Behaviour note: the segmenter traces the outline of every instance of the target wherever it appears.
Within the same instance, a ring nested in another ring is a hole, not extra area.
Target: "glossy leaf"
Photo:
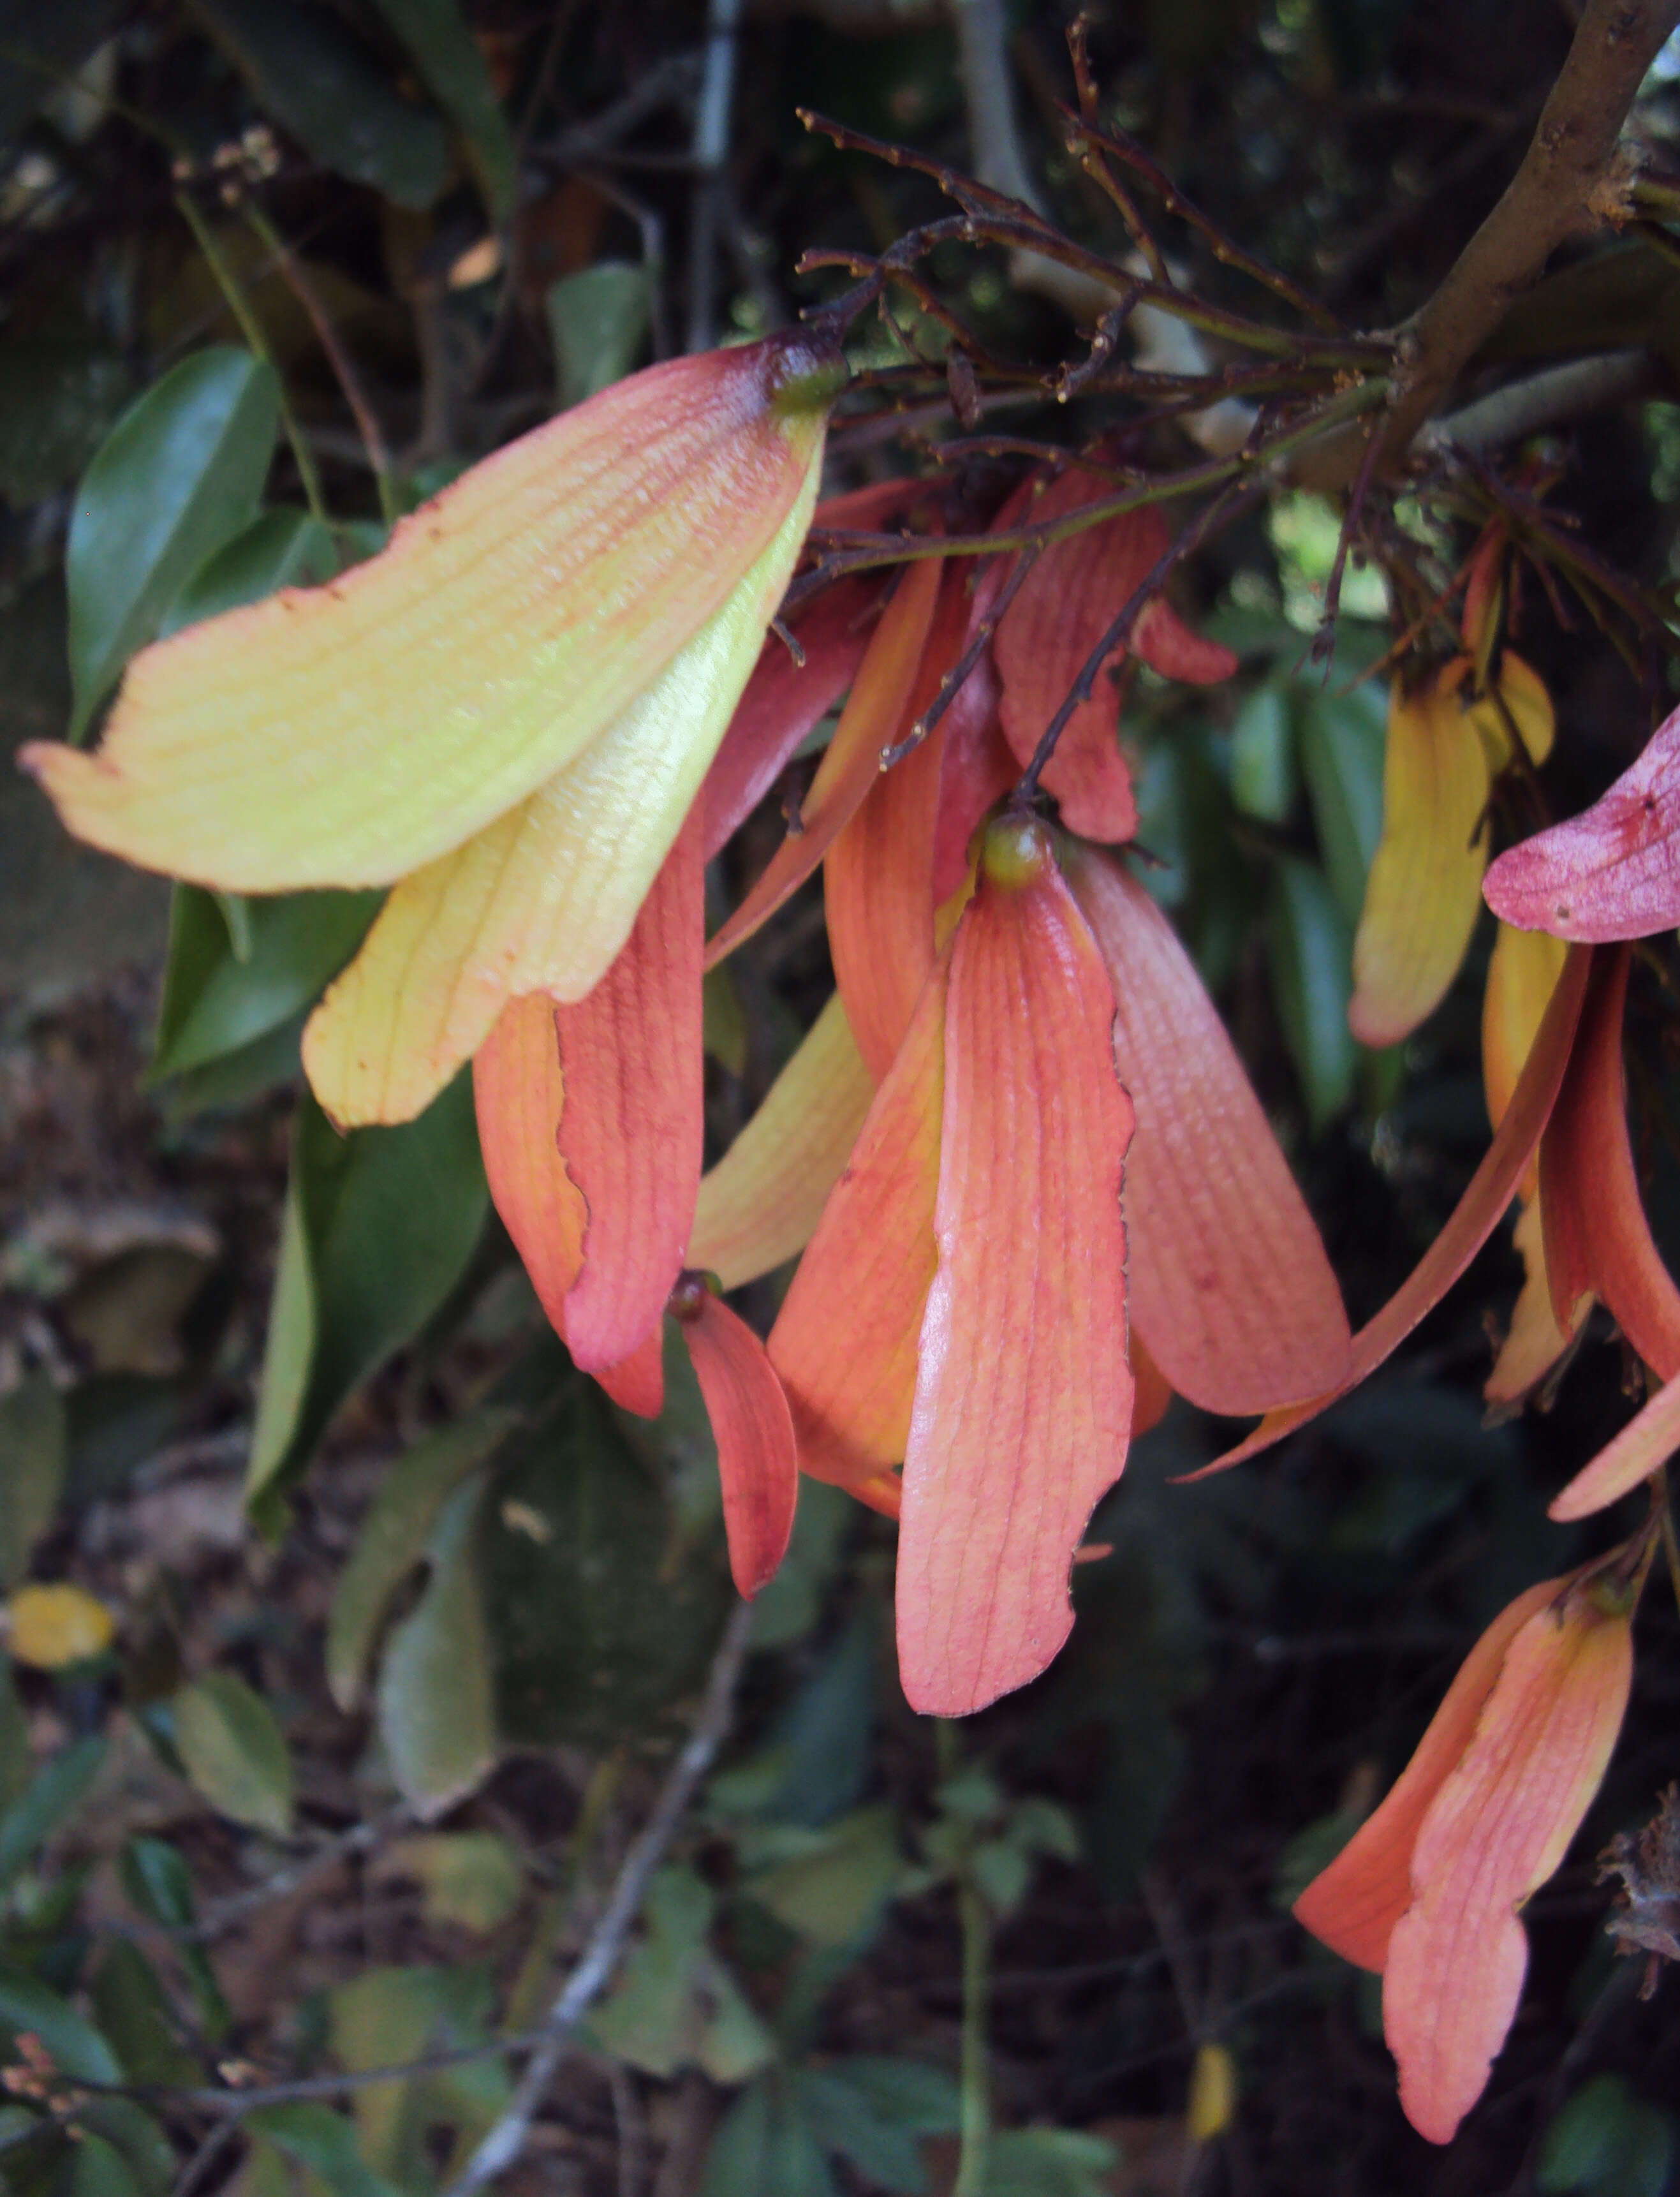
[[[1043,826],[1012,821],[990,827],[982,862],[982,886],[959,925],[951,956],[936,1233],[938,1263],[921,1327],[914,1407],[906,1453],[896,1600],[901,1678],[910,1705],[928,1714],[966,1714],[1039,1675],[1072,1629],[1069,1568],[1092,1508],[1124,1464],[1133,1390],[1126,1359],[1126,1238],[1119,1197],[1133,1110],[1116,1077],[1112,1045],[1115,1001],[1098,949],[1057,869]]]
[[[1361,1042],[1375,1047],[1392,1044],[1409,1035],[1440,1003],[1459,966],[1480,907],[1481,879],[1487,859],[1486,808],[1490,782],[1487,758],[1474,728],[1465,722],[1457,693],[1444,675],[1409,693],[1397,681],[1391,693],[1384,774],[1382,836],[1372,863],[1353,953],[1354,995],[1348,1012],[1350,1028]]]
[[[938,1180],[944,1064],[945,993],[949,959],[942,956],[930,977],[894,1065],[876,1094],[849,1161],[829,1197],[771,1332],[768,1350],[792,1412],[802,1470],[854,1488],[898,1464],[904,1456],[915,1388],[918,1338],[936,1261],[934,1218]]]
[[[1578,1320],[1580,1301],[1590,1294],[1606,1304],[1635,1350],[1666,1381],[1680,1372],[1680,1294],[1652,1238],[1638,1184],[1627,1121],[1621,1040],[1630,950],[1621,948],[1596,954],[1574,1051],[1540,1149],[1541,1201],[1545,1226],[1545,1259],[1557,1321],[1567,1331]]]
[[[212,896],[196,886],[177,886],[171,904],[170,945],[150,1074],[154,1078],[175,1076],[235,1052],[288,1023],[308,1006],[356,951],[379,904],[377,894],[322,892],[256,900],[249,903],[250,951],[235,957],[225,919]]]
[[[290,1753],[268,1702],[241,1679],[228,1671],[204,1672],[173,1697],[173,1740],[194,1786],[219,1813],[252,1828],[284,1836],[292,1824],[293,1781]]]
[[[1320,1131],[1350,1104],[1356,1057],[1348,1027],[1351,942],[1346,921],[1321,872],[1295,856],[1283,856],[1275,864],[1266,908],[1266,934],[1272,983],[1284,1039],[1303,1089],[1313,1128]]]
[[[1515,2014],[1526,1964],[1527,1944],[1517,1910],[1559,1865],[1601,1782],[1620,1728],[1631,1678],[1631,1613],[1602,1611],[1584,1588],[1530,1616],[1509,1644],[1474,1735],[1420,1824],[1411,1866],[1416,1898],[1392,1933],[1384,1974],[1384,2032],[1399,2065],[1401,2103],[1414,2126],[1432,2142],[1449,2142],[1480,2090]]]
[[[74,1814],[104,1761],[108,1742],[101,1736],[90,1736],[72,1743],[42,1764],[22,1791],[0,1815],[0,1888],[8,1887],[26,1865],[34,1861],[45,1841]]]
[[[516,178],[513,136],[495,93],[484,55],[464,16],[458,0],[379,0],[381,11],[409,53],[426,86],[461,132],[492,222],[503,221],[512,210]]]
[[[939,591],[941,560],[928,559],[910,562],[871,638],[834,734],[801,807],[798,830],[791,830],[739,907],[719,929],[707,948],[707,966],[714,965],[756,930],[808,878],[878,780],[882,751],[907,731],[909,705],[914,694]]]
[[[376,1696],[379,1734],[398,1791],[422,1819],[442,1814],[473,1788],[491,1769],[497,1755],[490,1643],[472,1541],[484,1487],[476,1477],[456,1487],[443,1501],[426,1543],[431,1577],[417,1606],[392,1632],[384,1656]]]
[[[202,0],[200,16],[273,119],[298,138],[318,162],[350,181],[368,185],[400,206],[418,209],[432,205],[445,186],[449,149],[437,119],[403,99],[366,48],[338,17],[312,0],[297,0],[277,12],[260,0]]]
[[[1350,925],[1356,925],[1364,904],[1369,870],[1381,838],[1386,711],[1379,687],[1367,683],[1346,694],[1313,691],[1299,707],[1297,730],[1301,761],[1328,880],[1339,907]]]
[[[720,703],[710,681],[740,648],[739,688],[804,534],[836,367],[796,336],[671,362],[619,384],[483,461],[397,527],[388,548],[321,590],[291,590],[170,638],[134,664],[96,758],[49,745],[26,751],[75,834],[145,866],[241,891],[385,883],[445,855],[534,794],[617,728],[618,773],[653,773],[658,796],[632,843],[646,867],[623,910],[620,941],[727,720],[729,696],[704,733],[675,739],[671,709]],[[627,789],[598,756],[584,780],[592,805],[616,795],[615,815],[634,810]],[[712,638],[671,688],[658,682],[704,628]],[[686,782],[676,815],[664,806]]]
[[[774,1575],[786,1551],[793,1527],[797,1487],[797,1466],[793,1426],[785,1396],[758,1336],[701,1283],[684,1297],[677,1310],[678,1326],[689,1351],[717,1446],[731,1569],[738,1591],[747,1600],[755,1597]]]
[[[862,1130],[875,1092],[837,993],[828,1001],[755,1113],[721,1160],[701,1178],[689,1252],[690,1264],[718,1275],[725,1290],[733,1290],[780,1265],[805,1247]]]
[[[580,1270],[565,1298],[565,1337],[577,1363],[589,1372],[619,1363],[657,1330],[686,1253],[701,1173],[704,1130],[700,966],[704,944],[703,818],[697,808],[681,831],[637,917],[629,941],[599,984],[577,1005],[560,1007],[555,1016],[564,1098],[558,1125],[559,1154],[586,1208]]]
[[[1353,1338],[1348,1375],[1341,1389],[1267,1415],[1258,1429],[1191,1479],[1223,1470],[1260,1452],[1314,1417],[1379,1367],[1457,1282],[1507,1209],[1536,1150],[1563,1079],[1581,1012],[1590,956],[1577,952],[1567,962],[1515,1093],[1487,1151],[1448,1220],[1399,1290]]]
[[[1590,809],[1505,851],[1488,871],[1485,895],[1497,915],[1520,929],[1547,930],[1568,940],[1597,943],[1648,936],[1680,923],[1680,710],[1674,712],[1654,733],[1638,758]]]
[[[247,1487],[253,1498],[304,1462],[340,1403],[384,1359],[414,1336],[460,1278],[482,1229],[487,1201],[468,1086],[463,1077],[412,1125],[339,1135],[307,1098],[299,1111]]]
[[[277,507],[264,511],[211,553],[176,594],[159,625],[159,637],[261,600],[285,587],[322,583],[333,578],[339,566],[333,537],[326,526],[306,511]]]
[[[123,2072],[107,2042],[60,1994],[38,1980],[13,1968],[0,1969],[0,2028],[36,2036],[55,2068],[73,2079],[97,2085],[117,2086],[124,2082]]]
[[[1207,1410],[1232,1416],[1317,1394],[1345,1377],[1350,1345],[1347,1320],[1322,1242],[1218,1014],[1168,921],[1142,885],[1113,858],[1089,852],[1071,863],[1069,881],[1101,950],[1115,993],[1115,1066],[1136,1108],[1136,1128],[1127,1158],[1125,1202],[1130,1256],[1130,1315],[1169,1386]]]
[[[186,358],[147,391],[122,416],[91,464],[74,501],[66,553],[70,654],[74,695],[71,735],[79,739],[131,653],[155,633],[177,593],[211,553],[252,519],[269,466],[278,419],[278,385],[271,368],[243,351],[214,347]]]

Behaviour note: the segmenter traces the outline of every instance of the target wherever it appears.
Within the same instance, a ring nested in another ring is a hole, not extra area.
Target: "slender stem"
[[[984,2197],[991,2122],[987,2042],[991,1927],[989,1911],[971,1869],[971,1836],[964,1835],[954,1869],[962,1946],[962,2003],[959,2164],[950,2197]],[[955,1777],[962,1761],[956,1724],[940,1719],[935,1725],[936,1755],[941,1783]]]
[[[318,468],[304,439],[268,341],[207,223],[188,193],[182,189],[175,194],[175,205],[186,222],[252,353],[274,370],[279,388],[279,413],[310,512],[321,525],[330,529],[331,519],[323,497]]]
[[[394,525],[398,514],[391,483],[389,449],[359,380],[317,292],[293,252],[259,206],[247,200],[243,209],[248,223],[270,253],[277,268],[304,309],[356,420],[374,477],[382,516],[387,526]]]

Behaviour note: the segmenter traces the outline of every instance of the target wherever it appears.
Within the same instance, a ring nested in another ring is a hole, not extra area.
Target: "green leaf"
[[[142,2197],[141,2188],[123,2154],[106,2138],[84,2131],[73,2148],[72,2168],[67,2184],[71,2197]]]
[[[65,1407],[58,1391],[44,1375],[30,1376],[0,1399],[0,1485],[5,1488],[5,1501],[0,1504],[0,1591],[11,1592],[25,1576],[34,1547],[51,1522],[64,1481],[67,1445]]]
[[[166,611],[159,628],[160,636],[264,599],[284,587],[322,583],[333,578],[339,566],[331,532],[306,511],[276,507],[262,512],[236,535],[217,548],[188,579]]]
[[[717,2130],[709,2149],[698,2197],[834,2197],[835,2187],[820,2145],[785,2084],[767,2081],[753,2084],[741,2096]]]
[[[174,1742],[195,1788],[219,1812],[240,1823],[278,1835],[286,1835],[292,1824],[293,1780],[289,1749],[266,1701],[232,1672],[211,1670],[200,1675],[173,1696]]]
[[[643,1730],[702,1678],[721,1622],[727,1581],[710,1539],[685,1557],[675,1504],[621,1437],[593,1384],[571,1381],[550,1411],[511,1439],[481,1535],[486,1600],[497,1657],[498,1726],[514,1745],[616,1745],[626,1730]]]
[[[1380,689],[1368,683],[1344,695],[1312,691],[1297,713],[1300,751],[1326,876],[1347,921],[1356,925],[1363,907],[1367,875],[1381,833],[1387,704]]]
[[[182,361],[127,409],[95,458],[75,499],[66,556],[73,704],[70,737],[81,738],[131,652],[153,636],[177,591],[211,554],[252,516],[271,461],[278,415],[279,386],[272,368],[241,350],[216,346]]]
[[[444,1500],[425,1545],[432,1575],[415,1609],[393,1631],[386,1649],[377,1692],[379,1731],[398,1790],[421,1817],[440,1814],[472,1789],[495,1765],[498,1753],[490,1643],[473,1542],[484,1481],[477,1475]]]
[[[1320,1131],[1349,1104],[1358,1052],[1347,1026],[1347,1008],[1352,989],[1352,929],[1321,872],[1296,857],[1283,857],[1276,864],[1266,909],[1266,936],[1274,992],[1284,1038],[1301,1081],[1314,1130]]]
[[[406,2197],[389,2182],[369,2169],[360,2157],[354,2128],[349,2119],[323,2105],[305,2101],[258,2107],[245,2118],[246,2129],[264,2138],[313,2175],[318,2176],[335,2197]]]
[[[429,91],[461,132],[492,222],[501,223],[512,211],[515,182],[515,152],[511,129],[497,100],[483,53],[466,25],[457,0],[379,0],[385,18],[405,45]]]
[[[397,1841],[382,1858],[375,1871],[379,1879],[389,1874],[416,1878],[424,1889],[424,1919],[433,1925],[455,1925],[483,1934],[495,1930],[517,1910],[525,1881],[524,1864],[517,1846],[501,1834],[491,1831],[421,1834]]]
[[[417,1965],[370,1968],[332,1992],[328,2002],[330,2043],[336,2058],[352,2073],[403,2064],[435,2048],[475,2044],[484,2038],[490,2007],[489,1981],[482,1968]],[[437,2076],[414,2076],[358,2090],[353,2106],[361,2156],[370,2168],[408,2191],[430,2187],[428,2130],[440,2127],[453,2130],[463,2152],[487,2131],[512,2089],[505,2069],[489,2061],[472,2087],[464,2087]]]
[[[816,1945],[834,1946],[854,1944],[872,1928],[898,1886],[904,1867],[894,1813],[888,1806],[877,1805],[859,1811],[817,1833],[784,1833],[781,1843],[792,1851],[747,1881],[752,1896],[790,1927]]]
[[[1034,2128],[994,2136],[988,2149],[984,2184],[985,2197],[1107,2197],[1121,2161],[1114,2146],[1103,2139],[1074,2130]]]
[[[119,2085],[124,2079],[121,2067],[108,2043],[63,1997],[34,1979],[13,1970],[0,1969],[0,2022],[15,2035],[33,2032],[58,2069],[78,2080],[105,2085]]]
[[[291,1021],[310,1005],[354,954],[377,911],[382,896],[372,891],[321,891],[244,901],[249,929],[247,952],[238,955],[216,896],[195,886],[177,885],[172,898],[170,947],[149,1080],[157,1081],[233,1053]]]
[[[464,1070],[416,1121],[398,1127],[358,1129],[341,1137],[307,1095],[300,1104],[265,1361],[247,1482],[251,1498],[271,1489],[306,1462],[340,1402],[393,1352],[411,1340],[459,1280],[479,1236],[489,1203],[474,1122],[470,1075]]]
[[[692,1869],[675,1864],[658,1871],[649,1886],[643,1912],[644,1934],[627,1960],[617,1989],[590,2020],[591,2032],[604,2048],[652,2075],[668,2079],[685,2065],[696,2064],[719,2083],[738,2083],[768,2065],[776,2054],[773,2041],[707,1942],[715,1904],[713,1893]]]
[[[107,1744],[102,1737],[92,1735],[61,1750],[41,1768],[22,1794],[0,1817],[0,1890],[10,1884],[22,1869],[34,1858],[43,1844],[78,1806],[103,1762]]]
[[[177,1849],[165,1840],[138,1836],[130,1840],[123,1850],[119,1868],[126,1895],[142,1914],[177,1933],[190,1929],[198,1917],[191,1871]],[[193,1990],[202,2029],[212,2042],[219,2040],[232,2026],[232,2017],[204,1946],[188,1940],[177,1946],[178,1954]]]
[[[401,206],[420,210],[432,204],[446,184],[449,165],[447,142],[438,120],[403,100],[371,54],[335,15],[309,0],[292,0],[278,9],[268,0],[194,0],[196,10],[269,113],[322,164],[354,182],[368,184]]]
[[[920,2138],[955,2130],[961,2105],[956,2084],[941,2071],[908,2061],[859,2058],[820,2069],[800,2068],[789,2078],[805,2119],[826,2151],[843,2154],[870,2182],[906,2197],[918,2197],[927,2186]]]
[[[418,1442],[393,1464],[363,1519],[351,1556],[339,1578],[329,1612],[326,1654],[327,1674],[334,1701],[347,1712],[358,1704],[375,1643],[393,1597],[424,1555],[439,1508],[461,1480],[485,1461],[519,1421],[515,1412],[487,1409],[467,1415]]]
[[[171,2009],[157,1973],[141,1949],[130,1940],[116,1938],[107,1945],[92,1983],[92,2001],[100,2029],[115,2049],[130,2081],[145,2084],[185,2086],[198,2081],[200,2070],[176,2041]]]
[[[1285,698],[1277,683],[1268,682],[1255,688],[1243,704],[1232,730],[1231,747],[1231,793],[1236,807],[1244,814],[1273,824],[1283,824],[1293,806],[1296,791],[1295,744]]]
[[[608,260],[552,284],[545,298],[548,322],[556,357],[562,405],[574,405],[625,377],[634,365],[646,340],[652,319],[653,270],[648,264]]]
[[[78,2114],[78,2125],[115,2148],[143,2197],[169,2197],[177,2179],[177,2161],[173,2145],[156,2119],[132,2100],[120,2097],[95,2097],[84,2100]]]
[[[1676,2126],[1671,2116],[1637,2097],[1624,2078],[1608,2072],[1594,2077],[1573,2094],[1545,2131],[1535,2177],[1536,2187],[1548,2197],[1566,2197],[1566,2193],[1584,2193],[1584,2197],[1660,2197],[1668,2188],[1676,2155]]]

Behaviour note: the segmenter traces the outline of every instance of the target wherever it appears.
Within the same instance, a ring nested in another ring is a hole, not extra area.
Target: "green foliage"
[[[340,1402],[394,1350],[413,1339],[461,1277],[483,1225],[488,1199],[472,1110],[470,1081],[464,1073],[415,1121],[399,1127],[360,1129],[341,1137],[307,1098],[299,1109],[248,1483],[252,1498],[272,1495],[304,1464]]]
[[[243,351],[212,348],[184,360],[125,411],[87,472],[78,495],[66,554],[70,658],[75,699],[71,728],[72,738],[84,734],[130,653],[158,631],[176,594],[210,555],[252,519],[272,458],[280,392],[272,368]]]
[[[171,1705],[172,1741],[195,1787],[218,1812],[252,1828],[283,1836],[292,1827],[293,1777],[289,1751],[272,1712],[263,1696],[233,1672],[214,1670],[206,1672],[177,1693]]]
[[[1659,2197],[1668,2188],[1677,2155],[1677,2126],[1672,2115],[1637,2097],[1623,2076],[1608,2072],[1597,2075],[1577,2090],[1555,2117],[1545,2134],[1536,2171],[1536,2187],[1548,2197],[1568,2197],[1568,2193],[1581,2193],[1581,2197]]]

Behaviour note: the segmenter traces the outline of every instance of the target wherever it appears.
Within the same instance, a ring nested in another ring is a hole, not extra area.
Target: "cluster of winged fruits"
[[[1672,725],[1609,827],[1583,818],[1503,856],[1487,881],[1503,928],[1487,1011],[1494,1144],[1448,1227],[1399,1295],[1358,1335],[1266,1119],[1186,953],[1122,857],[1137,816],[1109,699],[1075,710],[1043,775],[1060,828],[1006,797],[1084,660],[1167,546],[1158,512],[1111,517],[1047,548],[999,612],[1013,559],[941,557],[936,496],[903,480],[815,507],[826,423],[844,369],[818,339],[799,334],[655,367],[494,455],[401,525],[385,551],[323,588],[281,594],[172,635],[132,661],[96,752],[39,745],[25,757],[75,836],[155,871],[243,894],[389,885],[382,913],[305,1030],[309,1082],[340,1126],[408,1120],[469,1060],[492,1197],[576,1362],[630,1411],[660,1409],[663,1319],[681,1323],[716,1435],[733,1574],[751,1596],[781,1560],[803,1469],[899,1520],[896,1626],[905,1693],[924,1713],[970,1713],[1043,1671],[1070,1630],[1069,1572],[1092,1509],[1175,1391],[1215,1414],[1266,1416],[1233,1463],[1324,1407],[1394,1348],[1521,1197],[1532,1282],[1513,1330],[1525,1383],[1560,1352],[1596,1296],[1665,1379],[1680,1371],[1680,1300],[1648,1241],[1628,1154],[1618,1040],[1628,949],[1566,948],[1677,921]],[[1527,1951],[1518,1908],[1559,1862],[1602,1777],[1627,1700],[1632,1610],[1654,1545],[1648,1532],[1582,1573],[1533,1586],[1479,1641],[1394,1790],[1299,1904],[1306,1927],[1385,1979],[1385,2020],[1411,2119],[1444,2142],[1480,2092],[1515,2011]],[[1512,736],[1550,737],[1532,673],[1480,646],[1500,545],[1491,542],[1466,609],[1466,654],[1392,710],[1384,829],[1359,941],[1355,1026],[1385,1042],[1422,1017],[1451,978],[1482,891],[1487,784]],[[703,1177],[702,978],[821,863],[837,992],[732,1150]],[[702,873],[814,726],[846,698],[797,823],[745,901],[707,942]],[[905,557],[808,596],[785,635],[768,632],[814,519],[906,530]],[[1680,1387],[1665,1389],[1559,1500],[1557,1516],[1582,1516],[1648,1476],[1680,1435]],[[1154,599],[1131,630],[1131,651],[1166,676],[1208,683],[1236,665]],[[1075,461],[1026,479],[994,525],[1069,516],[1103,490]],[[768,1344],[721,1297],[803,1250]],[[906,738],[965,656],[974,667],[929,737]]]

